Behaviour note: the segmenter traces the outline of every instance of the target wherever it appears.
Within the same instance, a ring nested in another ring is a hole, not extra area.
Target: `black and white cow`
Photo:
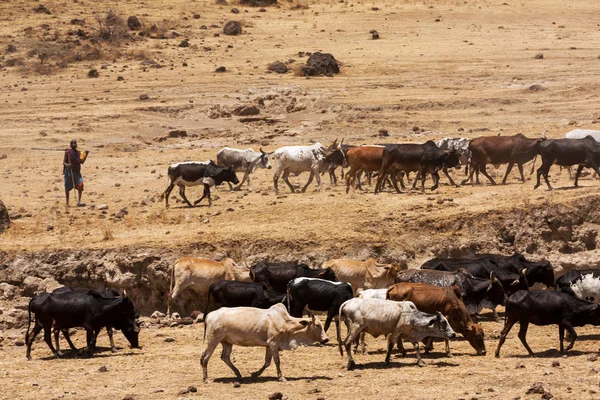
[[[269,160],[269,153],[264,152],[261,147],[259,153],[250,148],[244,150],[226,147],[217,152],[217,165],[224,167],[231,167],[237,172],[244,172],[243,180],[234,189],[229,181],[228,183],[231,190],[239,190],[243,184],[243,183],[247,181],[249,190],[251,190],[250,174],[254,172],[258,168],[272,169]]]
[[[584,269],[580,270],[571,270],[556,280],[556,287],[566,293],[576,296],[577,298],[595,303],[600,303],[600,269]]]
[[[312,311],[328,311],[327,318],[324,327],[325,331],[327,331],[332,320],[335,318],[336,328],[339,332],[339,324],[338,315],[341,304],[348,300],[353,298],[353,291],[351,285],[345,282],[334,282],[317,278],[312,278],[303,277],[296,278],[289,282],[287,286],[287,293],[290,315],[298,318],[302,316],[305,307]]]
[[[260,262],[250,267],[250,276],[253,282],[263,283],[276,292],[284,294],[287,293],[287,284],[294,279],[303,277],[318,278],[331,281],[338,281],[332,268],[313,269],[304,263],[292,262]]]
[[[210,186],[219,185],[224,182],[231,182],[235,184],[240,183],[233,168],[229,167],[220,167],[211,160],[204,162],[185,162],[173,164],[168,168],[168,173],[169,185],[161,195],[160,199],[162,202],[163,196],[166,200],[166,207],[169,207],[168,198],[175,185],[179,186],[180,195],[190,208],[200,203],[207,196],[210,206],[213,204],[210,196]],[[203,196],[192,205],[185,195],[185,187],[196,186],[203,184],[204,188]]]
[[[436,142],[436,145],[441,149],[455,149],[458,157],[459,165],[465,166],[465,174],[467,174],[468,166],[471,160],[471,152],[469,148],[470,139],[466,138],[445,138]],[[444,174],[447,176],[450,182],[454,186],[456,186],[455,182],[452,179],[448,173],[448,167],[444,166],[442,169]]]

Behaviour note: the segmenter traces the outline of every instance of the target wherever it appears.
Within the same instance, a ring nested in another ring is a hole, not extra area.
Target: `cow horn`
[[[259,149],[262,154],[266,154],[263,150],[261,146]]]
[[[123,292],[123,297],[127,297],[127,291],[125,288]]]
[[[510,286],[514,286],[518,284],[519,284],[519,280],[518,278],[514,280],[510,285]]]
[[[523,268],[521,271],[521,275],[525,276],[527,271],[527,268]]]

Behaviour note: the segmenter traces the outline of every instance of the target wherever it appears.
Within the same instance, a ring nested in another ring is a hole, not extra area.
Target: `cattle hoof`
[[[419,360],[417,363],[418,366],[420,367],[424,367],[425,365],[423,361]]]
[[[347,370],[351,370],[355,369],[356,365],[355,362],[349,362],[347,366]]]
[[[111,352],[114,353],[118,352],[117,351],[117,349],[115,348],[111,348]]]
[[[204,384],[209,384],[212,382],[208,379],[205,379],[204,382]]]
[[[282,376],[277,379],[281,382],[287,382],[286,378]]]
[[[32,357],[31,356],[27,356],[27,361],[31,361],[32,359]]]
[[[447,353],[447,357],[450,358],[454,357],[453,356],[453,354],[451,353]]]

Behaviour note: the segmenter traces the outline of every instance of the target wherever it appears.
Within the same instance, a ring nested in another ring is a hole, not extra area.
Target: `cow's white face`
[[[270,163],[269,154],[265,152],[260,149],[261,155],[259,161],[259,166],[262,168],[271,169],[272,167]]]
[[[600,277],[594,277],[593,274],[586,274],[579,280],[571,284],[571,288],[577,297],[583,300],[595,303],[600,303]]]

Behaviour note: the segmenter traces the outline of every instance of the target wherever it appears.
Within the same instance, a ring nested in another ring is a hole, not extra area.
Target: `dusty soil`
[[[271,171],[258,170],[252,177],[253,190],[230,193],[225,186],[214,191],[214,207],[185,208],[174,193],[169,211],[158,200],[166,185],[166,167],[173,162],[211,159],[222,146],[262,148],[271,151],[282,145],[324,143],[343,138],[345,143],[420,142],[431,139],[519,133],[557,137],[576,127],[594,129],[600,120],[598,83],[600,47],[594,0],[571,2],[534,0],[526,2],[460,1],[292,1],[264,9],[190,1],[117,2],[44,2],[48,15],[37,2],[21,0],[3,3],[0,28],[0,78],[5,106],[0,111],[0,197],[13,217],[12,227],[0,236],[0,361],[3,398],[31,398],[46,395],[69,398],[123,397],[134,393],[140,398],[171,398],[190,384],[198,385],[201,396],[262,398],[278,390],[291,397],[496,398],[526,397],[526,389],[538,380],[558,398],[594,398],[598,389],[596,362],[587,359],[597,351],[593,328],[579,329],[585,336],[567,360],[548,350],[541,359],[522,358],[524,351],[513,332],[500,360],[474,357],[464,341],[455,342],[456,358],[432,358],[423,370],[411,365],[413,360],[396,359],[392,368],[383,368],[381,353],[358,358],[368,368],[348,373],[333,346],[304,348],[283,355],[283,368],[291,382],[283,385],[266,378],[235,389],[229,379],[206,387],[200,384],[199,353],[200,326],[143,332],[143,350],[104,352],[94,359],[51,360],[43,342],[35,344],[33,362],[25,363],[24,348],[13,345],[22,333],[27,297],[58,284],[112,285],[130,290],[144,314],[163,308],[169,267],[178,256],[231,257],[240,262],[261,259],[302,259],[316,266],[330,257],[376,258],[413,267],[435,255],[462,255],[473,251],[526,252],[532,258],[549,258],[557,269],[598,266],[598,182],[586,176],[574,190],[565,171],[551,170],[554,191],[532,190],[531,176],[521,185],[514,170],[507,186],[441,187],[434,192],[345,193],[343,185],[332,186],[324,175],[323,190],[291,195],[283,185],[279,196],[273,192]],[[83,169],[86,208],[65,208],[60,152],[30,150],[34,147],[64,149],[73,137],[91,154]],[[100,37],[98,21],[110,10],[120,17],[139,16],[144,35],[107,42]],[[341,74],[331,77],[300,77],[300,66],[316,51],[332,53],[341,65]],[[532,328],[529,343],[542,352],[557,344],[556,328]],[[262,349],[235,349],[237,364],[245,375],[261,363]],[[252,103],[261,109],[257,121],[229,115],[233,108]],[[216,355],[210,365],[212,378],[231,378],[231,373]],[[203,303],[190,291],[177,304],[179,311],[190,311]],[[493,351],[501,324],[485,322],[489,352]],[[224,36],[221,29],[228,20],[240,20],[243,32],[238,36]],[[289,65],[290,73],[269,73],[267,67],[277,59]],[[186,130],[188,137],[164,139],[172,130]],[[187,189],[189,199],[200,197],[199,188]],[[383,341],[372,341],[371,351],[383,347]],[[166,344],[157,333],[177,339]],[[381,38],[373,41],[370,30],[377,29]],[[379,137],[379,129],[388,129],[390,137]],[[307,174],[291,180],[304,185]],[[88,78],[90,69],[97,69],[98,78]],[[104,364],[108,373],[95,372]]]

